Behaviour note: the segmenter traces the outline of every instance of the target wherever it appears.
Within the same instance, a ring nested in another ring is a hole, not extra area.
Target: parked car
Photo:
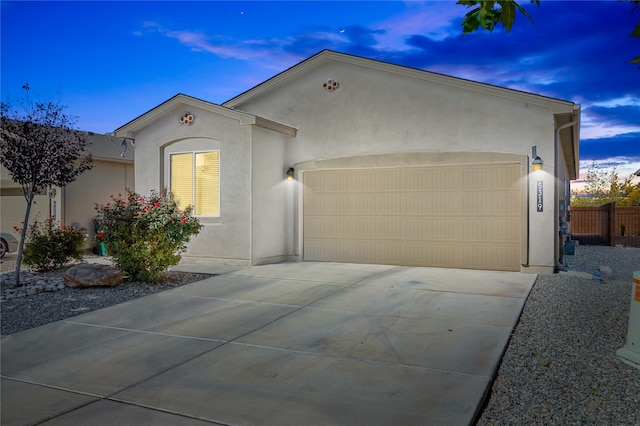
[[[12,235],[8,233],[0,232],[0,258],[4,257],[5,254],[9,252],[15,252],[18,248],[18,242],[16,238]]]

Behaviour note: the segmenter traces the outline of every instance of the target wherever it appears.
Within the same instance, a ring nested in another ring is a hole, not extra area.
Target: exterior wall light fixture
[[[532,146],[532,159],[533,157],[532,165],[533,172],[543,170],[543,162],[541,158],[537,155],[537,146]]]
[[[294,169],[295,168],[291,167],[286,171],[285,175],[287,180],[293,180],[294,178]]]

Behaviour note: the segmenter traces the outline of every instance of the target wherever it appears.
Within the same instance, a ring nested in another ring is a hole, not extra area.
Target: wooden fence
[[[572,207],[570,211],[571,233],[572,239],[577,240],[584,245],[611,245],[621,244],[640,247],[640,207],[616,207],[615,203],[610,203],[599,207]],[[624,224],[624,236],[622,231]]]

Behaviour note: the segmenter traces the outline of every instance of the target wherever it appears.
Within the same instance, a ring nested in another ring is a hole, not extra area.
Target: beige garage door
[[[311,171],[304,173],[303,227],[305,260],[443,267],[516,271],[520,271],[521,205],[519,164],[496,164],[436,167]]]
[[[19,238],[19,233],[15,232],[13,228],[15,226],[21,227],[21,223],[24,219],[26,208],[26,202],[23,195],[3,195],[0,201],[0,231],[13,234],[17,238]],[[29,223],[32,224],[37,219],[41,222],[47,219],[50,214],[50,198],[46,195],[36,195],[30,213],[30,219]]]

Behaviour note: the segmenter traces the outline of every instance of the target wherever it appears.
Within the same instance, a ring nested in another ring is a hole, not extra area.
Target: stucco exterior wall
[[[564,182],[568,174],[573,174],[577,153],[577,131],[573,128],[559,151],[555,139],[556,119],[573,126],[579,119],[579,106],[567,102],[325,51],[220,106],[184,95],[178,95],[117,130],[117,137],[135,138],[136,158],[135,178],[137,191],[142,194],[169,186],[169,155],[173,152],[220,150],[221,217],[201,217],[205,227],[189,246],[185,261],[221,262],[231,264],[254,264],[301,258],[304,229],[302,179],[286,182],[284,171],[295,166],[297,179],[313,169],[444,166],[453,171],[471,164],[517,164],[520,170],[521,254],[522,267],[533,272],[552,272],[558,258],[558,224],[563,220],[558,203],[568,196]],[[544,162],[544,170],[533,175],[530,164],[533,145]],[[178,120],[188,111],[196,119],[187,127]],[[559,156],[563,153],[571,157],[571,172]],[[540,187],[543,209],[537,209],[537,192]],[[338,82],[332,91],[322,86],[329,81]]]
[[[36,219],[42,221],[47,219],[50,214],[63,224],[68,226],[75,225],[86,229],[88,236],[86,248],[93,247],[94,228],[92,219],[95,215],[95,204],[109,202],[111,194],[126,193],[127,189],[134,190],[134,164],[129,162],[107,161],[94,159],[92,169],[84,172],[73,182],[69,183],[65,188],[56,188],[55,195],[51,198],[47,195],[37,195],[30,216],[30,224]],[[26,203],[18,185],[9,181],[3,181],[2,212],[0,221],[3,232],[10,232],[19,239],[19,234],[14,232],[13,226],[18,226],[24,218]]]
[[[298,128],[296,141],[287,152],[287,163],[295,165],[316,160],[368,156],[403,152],[413,159],[415,153],[442,153],[442,164],[446,164],[447,153],[452,153],[450,164],[455,165],[455,153],[505,153],[531,158],[531,146],[537,146],[538,155],[544,159],[543,186],[544,212],[537,212],[536,203],[537,177],[527,176],[528,195],[525,190],[529,221],[522,233],[529,238],[527,263],[532,271],[551,271],[555,264],[553,248],[557,235],[554,225],[555,190],[554,149],[554,117],[547,108],[451,86],[411,78],[398,74],[342,63],[327,63],[312,69],[300,77],[287,81],[285,85],[238,105],[240,109]],[[340,83],[336,90],[328,92],[322,86],[329,78]],[[298,230],[297,251],[299,249],[302,230]],[[301,223],[299,205],[296,219]]]
[[[287,201],[291,196],[295,183],[285,179],[285,172],[289,166],[285,164],[287,137],[271,131],[253,127],[252,160],[252,207],[252,252],[253,264],[270,263],[286,260],[292,249],[292,234],[293,230],[292,215],[292,205]]]
[[[96,213],[94,209],[96,203],[103,204],[110,202],[110,195],[126,194],[127,189],[135,190],[134,179],[134,165],[129,163],[110,162],[94,160],[92,169],[83,173],[76,181],[72,182],[59,192],[63,194],[56,202],[62,204],[59,216],[66,225],[75,225],[85,228],[89,237],[87,241],[87,248],[93,247],[93,239],[95,234],[92,220]]]
[[[170,182],[169,165],[169,154],[179,152],[220,150],[220,217],[201,216],[200,221],[204,226],[200,233],[189,242],[187,253],[183,256],[184,262],[198,262],[205,259],[209,262],[216,258],[219,263],[236,264],[251,264],[251,126],[242,125],[236,120],[196,108],[178,105],[148,127],[138,132],[135,139],[136,159],[136,184],[137,192],[143,195],[155,189],[167,188]],[[195,116],[193,123],[187,126],[180,123],[178,119],[188,111]]]
[[[285,86],[237,107],[241,109],[298,128],[297,143],[290,151],[288,160],[295,163],[317,159],[398,152],[446,151],[499,152],[530,155],[532,145],[539,145],[543,136],[551,147],[553,132],[553,117],[546,109],[484,94],[372,69],[339,63],[330,63],[311,70],[300,78],[288,81]],[[328,93],[321,85],[329,79],[339,81],[339,88]]]
[[[554,247],[556,235],[554,224],[555,219],[554,200],[555,179],[552,167],[545,167],[542,171],[530,172],[529,177],[529,226],[528,230],[529,238],[529,245],[530,249],[528,266],[531,272],[551,272],[555,264],[555,258]],[[543,211],[539,212],[537,208],[537,200],[538,182],[542,182],[543,200]]]

